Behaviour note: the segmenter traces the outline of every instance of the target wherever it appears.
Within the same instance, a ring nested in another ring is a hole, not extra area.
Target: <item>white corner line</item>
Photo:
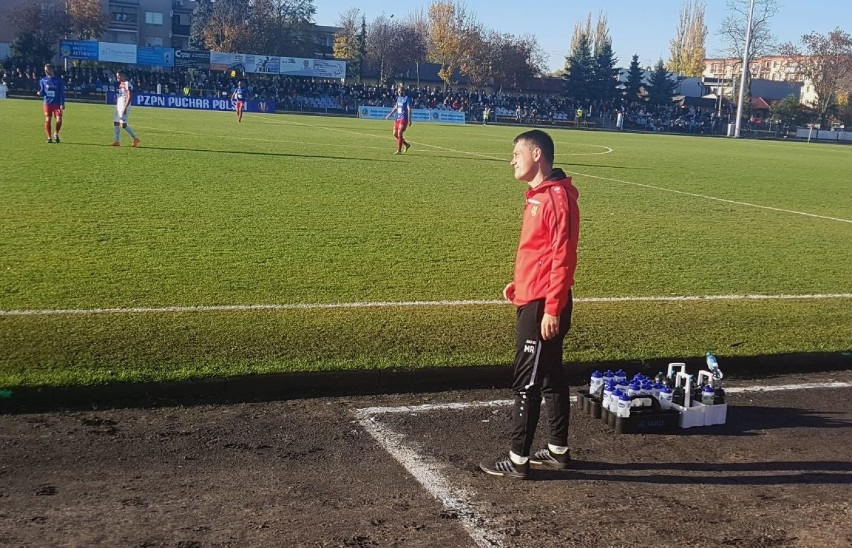
[[[514,400],[503,399],[499,400],[441,403],[388,407],[375,406],[355,409],[354,413],[360,425],[425,489],[448,510],[456,513],[462,526],[477,545],[483,548],[501,548],[506,545],[506,537],[486,527],[490,520],[476,511],[468,493],[462,489],[454,489],[447,478],[443,475],[442,465],[430,458],[423,452],[407,445],[405,436],[380,423],[378,417],[382,415],[404,413],[416,414],[439,410],[459,410],[486,407],[501,407],[511,405]],[[825,383],[805,383],[772,386],[758,385],[727,388],[726,393],[762,392],[852,387],[852,383],[836,381]],[[575,402],[578,397],[572,396],[570,401]]]
[[[469,495],[463,490],[454,489],[442,473],[441,466],[422,452],[407,445],[405,437],[380,423],[373,417],[366,413],[360,413],[359,423],[379,444],[384,449],[436,499],[442,504],[444,508],[455,513],[464,529],[479,547],[501,548],[506,545],[504,537],[484,526],[487,521],[475,511]]]

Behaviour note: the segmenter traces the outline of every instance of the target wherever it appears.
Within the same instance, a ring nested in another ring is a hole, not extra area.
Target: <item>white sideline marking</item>
[[[566,173],[586,177],[609,181],[651,189],[683,195],[707,199],[726,203],[763,209],[778,212],[787,213],[822,219],[830,220],[848,223],[852,223],[852,220],[827,216],[780,208],[721,198],[708,195],[673,189],[642,183],[586,174],[566,170]]]
[[[356,409],[355,414],[359,423],[378,443],[436,499],[448,510],[456,512],[462,525],[477,545],[481,547],[505,547],[505,537],[499,533],[488,529],[489,520],[480,509],[478,514],[471,501],[471,495],[462,489],[454,489],[448,478],[442,475],[444,466],[425,455],[423,451],[409,445],[405,436],[380,423],[377,419],[380,415],[400,413],[420,413],[438,410],[458,410],[482,407],[494,407],[512,405],[513,400],[495,400],[491,401],[454,402],[450,403],[391,407],[371,407]],[[758,392],[823,388],[843,388],[852,387],[851,382],[832,382],[828,383],[807,383],[772,386],[755,386],[735,387],[726,389],[726,393]],[[576,396],[572,396],[571,400],[576,402]]]
[[[178,306],[156,307],[124,307],[77,309],[20,309],[0,310],[0,316],[79,315],[156,313],[227,312],[233,311],[237,312],[279,310],[351,309],[392,307],[444,307],[508,305],[506,300],[469,300],[419,301],[389,301],[334,303],[251,304],[243,305]],[[582,297],[573,300],[579,303],[664,302],[700,301],[773,300],[852,299],[852,293],[836,293],[834,294],[807,294],[795,295],[791,294],[771,295],[757,294],[735,295],[673,296]]]

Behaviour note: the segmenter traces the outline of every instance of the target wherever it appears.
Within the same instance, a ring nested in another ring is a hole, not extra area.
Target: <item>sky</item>
[[[628,67],[633,54],[638,54],[641,67],[654,65],[659,59],[668,60],[670,50],[669,43],[676,33],[680,11],[686,0],[604,0],[580,2],[575,0],[538,0],[529,5],[513,0],[465,0],[464,4],[486,28],[516,35],[532,34],[549,59],[548,70],[562,70],[576,23],[584,21],[591,11],[593,26],[602,11],[606,16],[618,67]],[[802,35],[814,31],[825,34],[838,26],[852,34],[852,0],[779,0],[780,11],[771,21],[771,28],[777,42],[798,42]],[[400,2],[385,0],[313,0],[317,10],[315,22],[320,25],[337,25],[341,14],[353,7],[359,8],[369,22],[382,15],[405,18],[418,11],[426,12],[431,1],[427,0]],[[728,0],[705,0],[705,23],[708,28],[706,47],[708,57],[725,56],[725,42],[717,33],[723,20],[732,13],[727,8]]]

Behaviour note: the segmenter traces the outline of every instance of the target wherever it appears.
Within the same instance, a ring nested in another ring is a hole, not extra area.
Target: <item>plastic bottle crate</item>
[[[587,391],[581,390],[578,393],[578,397],[577,402],[582,412],[590,415],[594,418],[599,419],[601,416],[602,408],[600,399],[595,396],[590,395]]]
[[[595,402],[599,411],[599,418],[617,433],[621,434],[634,433],[669,433],[678,430],[680,413],[675,409],[664,410],[660,408],[658,399],[651,397],[653,406],[644,408],[638,407],[631,408],[631,413],[629,417],[620,417],[604,408],[586,393],[579,393],[578,402],[584,400],[583,406],[588,414],[593,414]],[[650,396],[634,396],[634,398],[647,398]]]

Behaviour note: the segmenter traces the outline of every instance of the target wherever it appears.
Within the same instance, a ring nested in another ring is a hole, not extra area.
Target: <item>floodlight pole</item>
[[[755,0],[751,0],[747,23],[742,70],[740,88],[738,98],[737,116],[735,126],[734,138],[740,138],[740,133],[746,82],[746,73],[749,69],[749,64],[750,44],[752,29],[752,23]]]

